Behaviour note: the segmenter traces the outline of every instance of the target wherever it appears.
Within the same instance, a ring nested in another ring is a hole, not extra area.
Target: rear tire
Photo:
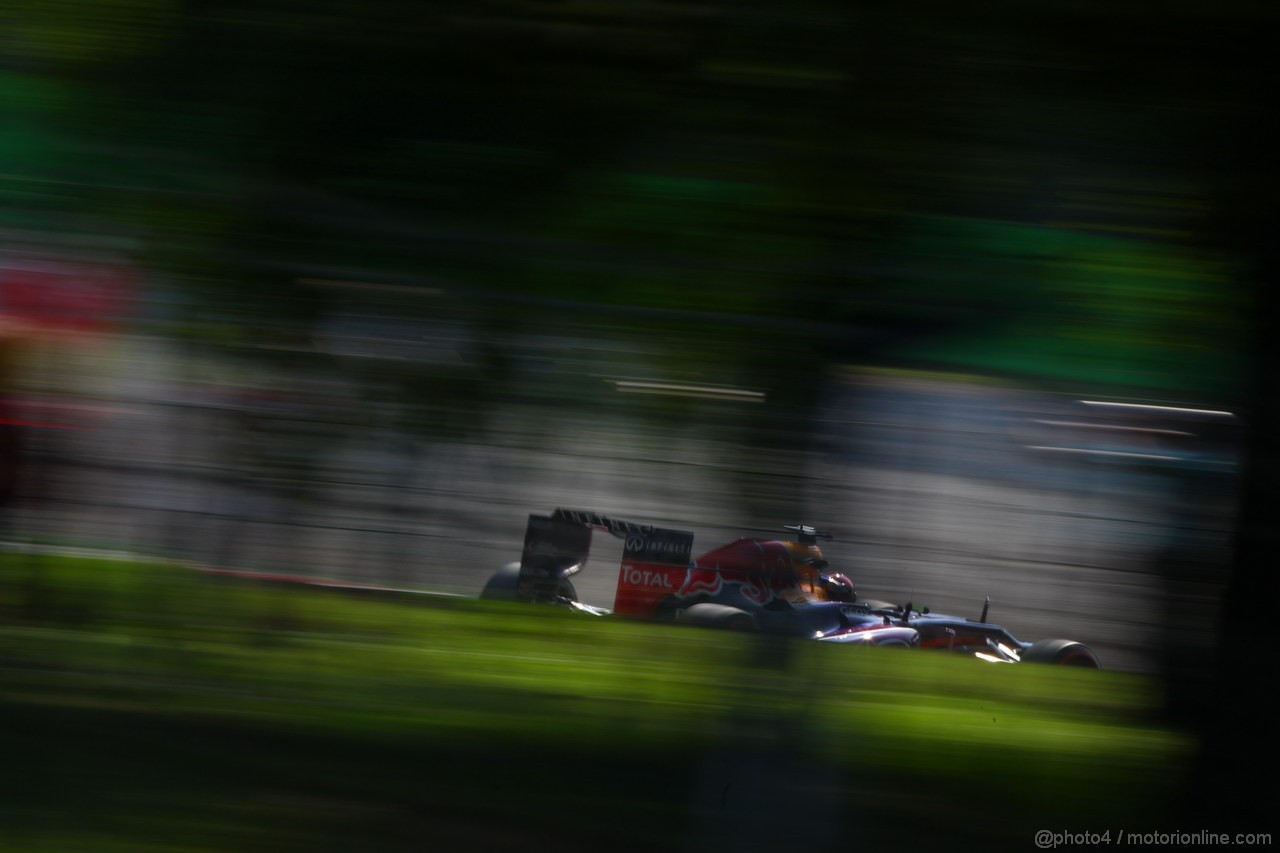
[[[1064,639],[1051,639],[1036,642],[1020,655],[1021,662],[1042,663],[1100,669],[1100,664],[1095,654],[1086,646],[1078,642]]]
[[[491,576],[483,588],[479,597],[485,600],[505,600],[510,601],[521,600],[518,593],[521,563],[514,562],[505,565]],[[560,581],[557,591],[559,595],[574,601],[578,601],[576,590],[568,578]]]
[[[520,566],[520,562],[513,562],[502,567],[488,579],[480,594],[480,599],[491,600],[517,600],[517,594]]]

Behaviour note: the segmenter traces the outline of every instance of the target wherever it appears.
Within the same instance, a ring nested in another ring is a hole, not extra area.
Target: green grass
[[[1156,684],[1125,674],[1048,667],[991,665],[941,654],[864,650],[573,614],[558,609],[430,597],[379,598],[213,577],[166,564],[7,554],[0,561],[0,731],[6,754],[0,844],[5,850],[418,850],[427,836],[449,849],[482,849],[544,837],[548,849],[666,847],[671,840],[749,831],[758,840],[786,825],[820,823],[888,841],[905,826],[1019,847],[1035,828],[1083,828],[1159,818],[1174,800],[1191,743],[1152,722]],[[756,825],[780,811],[788,820]]]

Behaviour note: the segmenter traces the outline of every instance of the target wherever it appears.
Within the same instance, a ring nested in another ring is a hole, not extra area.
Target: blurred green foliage
[[[1072,228],[959,219],[920,220],[897,248],[904,256],[920,259],[925,269],[899,288],[904,299],[919,298],[922,312],[950,313],[954,321],[967,308],[999,319],[952,323],[954,329],[934,342],[904,348],[900,356],[919,357],[960,369],[1005,376],[1030,375],[1076,387],[1136,388],[1175,396],[1215,388],[1218,393],[1241,394],[1238,372],[1240,355],[1225,344],[1241,329],[1248,302],[1233,284],[1237,273],[1223,257],[1183,246],[1160,246],[1142,240]],[[962,293],[973,287],[981,297],[947,297],[946,289]]]
[[[327,295],[295,281],[305,270],[428,283],[471,295],[482,338],[530,322],[531,299],[560,322],[617,331],[593,311],[623,308],[657,320],[657,340],[676,362],[704,364],[731,382],[769,362],[797,363],[794,370],[765,370],[758,383],[775,392],[829,360],[894,360],[1010,372],[1025,378],[1145,388],[1176,395],[1232,395],[1243,258],[1227,229],[1250,211],[1224,212],[1249,194],[1254,178],[1237,160],[1264,90],[1239,64],[1257,50],[1273,12],[1258,3],[1176,4],[1156,15],[1129,5],[999,2],[979,16],[937,0],[850,5],[823,0],[704,5],[503,0],[470,6],[386,0],[358,3],[216,0],[182,7],[167,0],[6,4],[7,57],[0,79],[8,122],[1,136],[0,210],[7,225],[136,235],[145,267],[190,295],[186,321],[242,323],[246,339],[262,335],[260,324],[307,326],[326,310]]]
[[[1037,827],[1158,819],[1177,793],[1190,743],[1151,721],[1154,682],[1128,675],[1031,666],[1002,667],[930,653],[880,652],[578,615],[559,610],[410,595],[357,595],[209,576],[177,567],[95,559],[7,554],[0,563],[0,662],[3,666],[2,736],[9,762],[0,830],[19,849],[303,849],[350,849],[350,845],[412,850],[424,831],[456,838],[453,849],[484,849],[491,837],[566,830],[564,816],[572,814],[570,838],[556,835],[556,849],[594,849],[602,837],[625,829],[622,846],[637,850],[681,836],[723,805],[702,800],[696,781],[727,754],[748,767],[782,751],[802,778],[836,772],[836,788],[815,793],[854,818],[864,800],[877,803],[877,819],[856,831],[893,837],[904,821],[982,841],[1018,840]],[[958,815],[950,805],[957,790],[974,790],[980,804]],[[796,777],[774,779],[782,801]]]

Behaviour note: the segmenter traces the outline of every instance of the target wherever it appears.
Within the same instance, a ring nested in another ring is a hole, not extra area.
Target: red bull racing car
[[[592,614],[669,620],[701,626],[765,631],[827,642],[945,650],[999,663],[1041,662],[1098,668],[1098,659],[1088,647],[1070,640],[1019,641],[1001,626],[986,622],[987,606],[977,621],[859,597],[851,579],[830,569],[817,543],[832,536],[807,525],[787,525],[794,540],[742,538],[692,557],[693,533],[631,523],[588,511],[557,509],[551,515],[530,515],[520,562],[508,564],[490,578],[480,597],[555,604]],[[604,531],[625,541],[613,611],[580,603],[570,578],[584,568],[594,531]]]

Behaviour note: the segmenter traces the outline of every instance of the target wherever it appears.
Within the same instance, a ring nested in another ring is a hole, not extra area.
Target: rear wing
[[[581,570],[588,557],[591,537],[591,529],[551,516],[529,515],[521,558],[518,583],[519,597],[535,601],[555,601],[565,580]]]
[[[538,601],[553,598],[562,581],[581,570],[589,555],[592,530],[602,530],[624,541],[614,611],[624,615],[653,615],[658,600],[680,588],[691,560],[693,536],[690,532],[632,523],[590,511],[556,509],[550,516],[530,515],[521,560],[519,583],[521,588],[531,590]]]

